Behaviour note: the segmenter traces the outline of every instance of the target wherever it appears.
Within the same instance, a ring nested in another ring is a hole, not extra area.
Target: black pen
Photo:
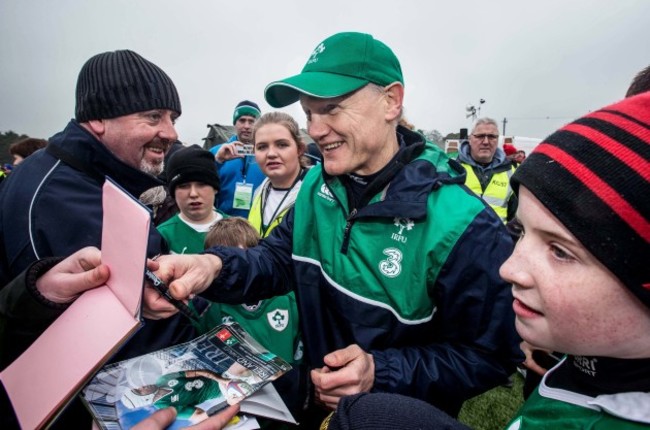
[[[190,307],[182,301],[175,299],[169,292],[167,285],[156,275],[150,270],[146,268],[145,273],[146,278],[159,293],[170,303],[179,310],[179,312],[195,323],[199,323],[197,317]]]

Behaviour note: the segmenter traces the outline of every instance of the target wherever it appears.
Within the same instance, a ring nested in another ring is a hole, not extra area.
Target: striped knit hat
[[[257,104],[249,100],[245,100],[238,103],[233,113],[233,124],[235,124],[240,117],[247,115],[255,118],[259,118],[261,114],[261,110]]]
[[[518,168],[510,180],[516,192],[520,183],[532,192],[584,246],[646,305],[650,308],[650,92],[619,102],[585,116],[565,126],[545,139]]]
[[[75,114],[77,121],[82,122],[98,119],[107,119],[155,109],[168,109],[181,115],[181,106],[177,90],[169,76],[160,68],[129,49],[97,54],[86,62],[80,72],[77,83],[76,94],[76,107]]]

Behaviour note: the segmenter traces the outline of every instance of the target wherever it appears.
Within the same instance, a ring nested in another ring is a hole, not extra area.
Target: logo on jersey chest
[[[331,192],[325,183],[322,183],[320,189],[317,193],[318,196],[332,203],[335,201]]]
[[[289,314],[288,310],[276,309],[267,313],[267,319],[271,327],[275,330],[280,332],[284,330],[288,327],[289,321]]]
[[[391,239],[402,243],[406,243],[408,239],[407,237],[403,235],[404,231],[410,231],[414,227],[414,223],[411,219],[407,218],[395,217],[393,225],[398,228],[398,231],[391,234]]]

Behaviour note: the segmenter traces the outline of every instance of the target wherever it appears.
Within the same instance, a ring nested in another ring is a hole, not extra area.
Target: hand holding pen
[[[169,292],[167,285],[154,273],[150,269],[145,269],[145,277],[156,291],[158,291],[162,297],[166,299],[170,303],[182,314],[193,322],[198,322],[197,317],[192,309],[183,301],[175,299]]]

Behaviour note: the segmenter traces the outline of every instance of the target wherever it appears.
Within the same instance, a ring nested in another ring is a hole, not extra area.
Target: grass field
[[[464,405],[459,415],[459,420],[468,426],[475,430],[502,430],[511,419],[523,403],[522,391],[523,383],[523,377],[517,372],[513,376],[514,380],[514,384],[512,388],[502,387],[497,387],[481,395],[467,401]]]

